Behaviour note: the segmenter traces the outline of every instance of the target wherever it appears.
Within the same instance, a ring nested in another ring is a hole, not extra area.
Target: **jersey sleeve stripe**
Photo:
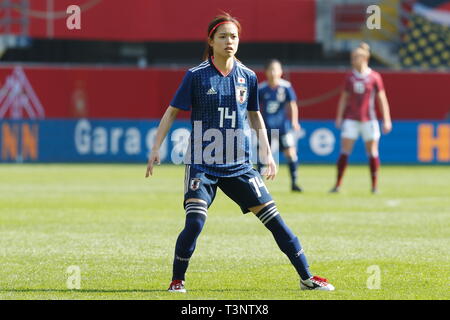
[[[209,66],[209,61],[206,61],[201,64],[197,66],[190,69],[189,70],[189,71],[194,72],[201,69],[205,68]]]
[[[211,65],[208,64],[208,65],[201,67],[196,68],[192,70],[189,70],[193,73],[203,69],[207,68]]]

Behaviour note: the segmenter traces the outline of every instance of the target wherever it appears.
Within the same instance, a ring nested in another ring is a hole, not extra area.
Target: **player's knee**
[[[297,155],[295,151],[295,148],[291,148],[287,150],[285,154],[286,158],[288,162],[295,162],[299,159],[297,159]]]
[[[274,218],[279,215],[279,213],[275,203],[271,202],[266,205],[258,210],[255,214],[258,219],[265,225]]]
[[[272,200],[269,201],[265,203],[254,207],[250,207],[249,210],[250,211],[256,215],[260,213],[261,210],[263,209],[267,206],[275,202]]]
[[[369,148],[368,150],[367,148],[367,153],[368,157],[373,158],[375,158],[379,156],[379,153],[377,148]]]
[[[341,154],[350,155],[352,152],[352,147],[344,146],[342,147],[341,148],[340,152]]]

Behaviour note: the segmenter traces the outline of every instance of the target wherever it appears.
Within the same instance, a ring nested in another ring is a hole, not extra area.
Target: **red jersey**
[[[369,68],[365,74],[362,74],[354,70],[346,76],[345,87],[345,91],[349,94],[347,104],[344,113],[344,119],[350,119],[360,121],[376,120],[377,118],[375,110],[375,100],[376,94],[384,89],[383,81],[379,73]]]

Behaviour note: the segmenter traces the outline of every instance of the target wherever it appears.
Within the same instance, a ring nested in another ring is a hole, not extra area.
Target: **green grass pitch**
[[[450,171],[449,166],[382,166],[380,174],[380,194],[372,195],[369,191],[369,171],[367,166],[349,166],[341,194],[327,194],[334,181],[335,171],[333,166],[304,165],[300,167],[300,182],[306,191],[302,194],[289,193],[287,168],[282,166],[276,180],[267,184],[284,219],[299,237],[314,273],[329,279],[336,287],[336,292],[307,292],[299,290],[298,276],[286,257],[280,252],[270,233],[252,214],[242,215],[238,207],[220,192],[210,210],[206,226],[200,237],[187,274],[187,295],[166,292],[170,279],[175,241],[184,224],[182,201],[184,170],[182,166],[156,166],[154,178],[144,179],[145,165],[4,165],[0,167],[0,299],[300,299],[449,299]],[[68,266],[78,266],[81,273],[81,289],[72,291],[67,288]],[[375,289],[377,274],[371,270],[379,270],[379,289]]]

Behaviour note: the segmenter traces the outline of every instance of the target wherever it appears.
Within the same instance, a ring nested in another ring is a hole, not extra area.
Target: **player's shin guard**
[[[173,265],[173,276],[172,280],[185,280],[185,274],[188,267],[189,261],[195,249],[197,239],[201,232],[205,223],[207,215],[207,205],[202,203],[191,202],[185,205],[186,213],[186,218],[185,227],[178,237],[175,249],[175,255]]]
[[[297,271],[303,281],[304,280],[308,279],[312,276],[309,270],[309,266],[305,255],[298,239],[284,222],[279,213],[274,202],[265,207],[259,212],[256,215],[266,227],[268,229],[272,232],[276,242],[281,250],[285,253]]]

